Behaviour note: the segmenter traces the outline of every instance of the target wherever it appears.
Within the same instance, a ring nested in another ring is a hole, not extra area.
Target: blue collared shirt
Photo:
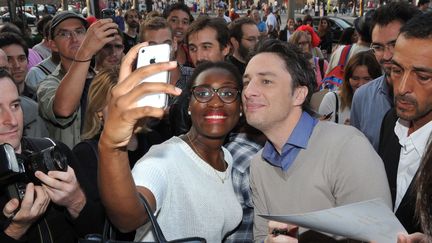
[[[299,120],[287,141],[282,149],[282,153],[280,155],[271,142],[267,141],[262,152],[262,156],[266,161],[275,166],[280,167],[283,171],[287,171],[296,158],[301,149],[306,149],[309,139],[318,120],[309,115],[307,112],[303,112]]]
[[[382,122],[385,115],[393,106],[393,101],[390,88],[386,80],[385,74],[372,81],[360,87],[354,94],[351,107],[350,120],[350,124],[358,129],[365,134],[365,135],[371,143],[377,152],[378,148],[380,136],[380,131]]]

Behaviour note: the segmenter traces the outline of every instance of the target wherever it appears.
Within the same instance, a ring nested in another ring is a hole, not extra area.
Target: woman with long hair
[[[187,133],[179,137],[175,136],[159,145],[153,146],[147,154],[138,161],[131,172],[129,168],[128,157],[125,149],[137,126],[138,121],[146,117],[163,117],[164,109],[137,106],[137,100],[146,94],[163,92],[178,96],[182,91],[169,84],[159,83],[139,83],[143,78],[158,72],[170,70],[177,66],[176,62],[153,64],[131,72],[139,49],[146,44],[140,44],[131,49],[124,59],[120,73],[119,84],[113,88],[108,107],[108,117],[105,121],[104,128],[99,141],[99,187],[103,203],[113,224],[123,231],[137,230],[136,241],[152,241],[154,237],[146,225],[148,217],[140,198],[140,194],[148,201],[165,235],[168,240],[194,236],[206,238],[208,242],[219,242],[241,222],[242,209],[234,193],[231,177],[232,158],[228,151],[222,146],[228,133],[235,127],[241,114],[241,105],[240,92],[242,88],[242,77],[233,65],[223,62],[201,64],[195,70],[190,80],[188,113],[193,125]]]
[[[350,124],[349,119],[353,95],[358,88],[364,84],[382,75],[382,72],[380,66],[372,52],[369,51],[365,52],[361,52],[353,56],[349,61],[345,68],[344,75],[344,81],[338,91],[332,92],[328,92],[324,97],[319,108],[319,114],[326,116],[331,116],[330,120],[340,124]]]
[[[321,40],[319,47],[321,50],[323,54],[324,58],[328,59],[332,52],[333,39],[333,35],[331,31],[331,24],[330,20],[326,17],[321,17],[318,27],[318,34]]]

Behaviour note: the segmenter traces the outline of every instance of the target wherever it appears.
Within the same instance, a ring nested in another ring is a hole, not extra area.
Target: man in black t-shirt
[[[130,49],[132,47],[138,43],[139,22],[139,16],[138,11],[134,9],[129,9],[131,10],[126,11],[124,18],[125,19],[126,27],[126,31],[125,31],[123,36],[124,48],[124,53],[127,53]]]
[[[260,37],[260,33],[255,22],[251,18],[245,17],[234,20],[229,26],[230,36],[230,41],[232,45],[233,49],[232,55],[228,57],[228,61],[235,65],[238,69],[241,74],[243,74],[245,70],[246,64],[246,60],[248,56],[250,51],[254,48]]]

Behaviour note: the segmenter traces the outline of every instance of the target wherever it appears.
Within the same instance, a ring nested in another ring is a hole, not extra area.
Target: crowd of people
[[[38,24],[39,42],[32,45],[27,35],[12,22],[0,25],[0,208],[0,242],[76,242],[91,235],[102,234],[108,222],[117,233],[116,238],[127,242],[156,241],[143,200],[147,201],[165,236],[169,241],[189,237],[202,237],[208,242],[358,242],[352,239],[265,219],[259,216],[263,214],[279,215],[305,213],[378,198],[391,209],[408,233],[397,235],[397,243],[432,242],[432,192],[431,188],[432,146],[430,139],[432,128],[432,15],[407,2],[391,2],[354,20],[354,28],[345,30],[338,45],[334,44],[329,18],[321,17],[317,31],[313,28],[311,16],[300,19],[288,18],[285,28],[270,6],[264,5],[262,10],[252,7],[246,16],[228,16],[222,8],[212,17],[202,14],[195,19],[186,4],[172,3],[162,11],[150,11],[144,16],[134,9],[117,9],[114,18],[97,19],[66,11],[42,18]],[[148,45],[169,44],[171,61],[136,67],[139,50]],[[138,105],[140,98],[157,93],[167,93],[166,108]],[[167,83],[141,82],[146,78],[164,71],[169,73]],[[56,168],[47,166],[56,162]]]

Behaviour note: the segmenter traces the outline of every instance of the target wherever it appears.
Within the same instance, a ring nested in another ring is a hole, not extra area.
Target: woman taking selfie
[[[157,72],[173,69],[178,65],[174,62],[155,64],[130,72],[139,48],[146,44],[136,45],[128,54],[123,62],[120,73],[119,84],[113,88],[112,97],[108,106],[108,115],[99,143],[100,158],[99,171],[99,184],[101,196],[109,217],[115,226],[124,231],[137,230],[135,241],[153,241],[152,233],[144,225],[149,220],[139,197],[140,193],[149,203],[154,212],[167,240],[196,236],[204,238],[209,242],[221,242],[226,234],[235,228],[240,223],[242,211],[233,190],[231,176],[232,157],[222,146],[226,136],[237,123],[241,112],[240,102],[240,91],[242,87],[242,79],[235,67],[226,63],[207,63],[199,66],[191,77],[191,95],[188,109],[192,122],[192,127],[185,135],[172,138],[160,145],[153,146],[145,156],[138,161],[131,173],[125,148],[134,131],[139,120],[146,117],[163,117],[163,109],[148,107],[137,107],[136,102],[144,94],[155,92],[163,92],[174,95],[179,95],[181,91],[170,84],[152,83],[139,84],[140,80]]]

